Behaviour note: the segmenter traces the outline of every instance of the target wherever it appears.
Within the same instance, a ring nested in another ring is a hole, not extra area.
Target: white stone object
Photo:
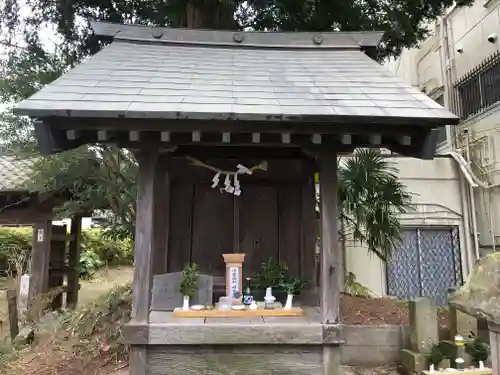
[[[287,297],[286,303],[284,309],[285,310],[290,310],[292,308],[293,294],[288,294]]]
[[[249,307],[250,310],[257,310],[258,308],[258,306],[255,300],[253,300]]]
[[[266,290],[265,298],[274,298],[272,294],[272,287],[267,287]]]
[[[189,309],[189,296],[183,296],[183,303],[182,310],[184,311],[188,311]]]
[[[23,316],[27,311],[28,299],[29,293],[29,289],[30,277],[27,273],[21,276],[19,291],[18,306],[18,311],[20,316]]]
[[[266,304],[274,304],[274,303],[276,299],[272,294],[272,287],[267,287],[266,290],[266,294],[264,298],[264,300]]]

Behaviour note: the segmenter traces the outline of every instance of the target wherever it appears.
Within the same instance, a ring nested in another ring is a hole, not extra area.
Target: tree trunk
[[[238,30],[238,24],[234,18],[234,15],[236,8],[235,4],[229,4],[215,0],[189,0],[186,7],[185,13],[180,26],[185,28],[202,29],[213,29]]]

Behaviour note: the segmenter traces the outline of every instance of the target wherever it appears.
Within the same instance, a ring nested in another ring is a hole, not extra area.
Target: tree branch
[[[4,212],[3,211],[12,207],[14,207],[23,203],[24,202],[28,201],[30,198],[31,197],[26,197],[14,203],[7,205],[4,206],[0,208],[0,212]]]

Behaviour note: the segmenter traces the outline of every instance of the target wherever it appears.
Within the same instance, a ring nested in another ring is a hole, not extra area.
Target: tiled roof
[[[4,156],[0,156],[0,192],[23,191],[27,191],[27,183],[29,180],[32,173],[32,167],[35,159],[20,159],[14,156]]]
[[[182,32],[176,31],[177,40],[169,42],[133,38],[134,26],[124,27],[126,32],[119,33],[114,42],[95,55],[17,106],[16,113],[36,117],[56,116],[77,117],[106,117],[176,119],[234,119],[268,121],[314,121],[341,122],[347,118],[358,117],[367,122],[379,121],[398,122],[399,118],[414,119],[415,124],[430,122],[435,125],[458,123],[457,118],[418,90],[404,83],[362,52],[360,47],[344,43],[342,48],[299,48],[293,44],[250,47],[235,43],[231,46],[190,40],[182,41]],[[265,33],[260,33],[259,40],[266,40]],[[275,35],[269,34],[269,38],[280,39]],[[286,38],[293,38],[293,32]]]

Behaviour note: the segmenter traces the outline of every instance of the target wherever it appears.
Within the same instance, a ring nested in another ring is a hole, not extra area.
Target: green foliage
[[[354,153],[352,157],[342,159],[339,163],[338,181],[339,187],[339,201],[341,208],[341,219],[344,224],[344,234],[351,233],[354,239],[367,245],[370,250],[383,260],[390,258],[392,251],[401,239],[400,230],[400,214],[415,210],[410,196],[405,187],[398,179],[398,170],[377,151],[368,149],[362,149]]]
[[[345,282],[345,288],[347,293],[351,295],[360,297],[369,298],[373,296],[374,294],[370,289],[356,280],[356,276],[351,272],[350,272],[346,275]]]
[[[133,243],[130,238],[118,239],[114,239],[107,236],[105,234],[101,229],[86,229],[82,231],[82,253],[87,253],[91,252],[97,254],[100,260],[101,260],[108,265],[132,264],[133,260]]]
[[[0,229],[0,271],[7,271],[9,267],[10,254],[17,249],[25,251],[31,251],[32,233],[32,229],[23,227],[19,228],[13,228],[5,227]]]
[[[84,279],[90,279],[94,277],[96,272],[104,266],[105,262],[100,259],[98,255],[94,252],[90,251],[91,252],[85,252],[81,254],[80,259],[80,268],[79,272],[80,276]]]
[[[294,294],[298,287],[299,289],[300,280],[292,278],[291,279],[285,280],[281,280],[278,285],[281,288],[288,294]]]
[[[80,273],[82,277],[92,277],[96,271],[106,265],[120,265],[133,263],[133,243],[130,238],[118,239],[110,238],[104,235],[103,231],[99,229],[84,229],[82,233],[80,266]],[[30,251],[32,239],[32,227],[24,227],[14,228],[2,227],[0,230],[0,269],[7,269],[9,253],[13,249],[22,249]]]
[[[4,150],[4,152],[13,152],[22,155],[25,153],[29,156],[36,150],[36,146],[33,129],[31,122],[28,118],[14,116],[9,107],[2,112],[0,112],[0,145]]]
[[[83,338],[87,338],[106,327],[109,322],[115,322],[124,319],[128,320],[130,315],[132,296],[131,285],[128,284],[114,288],[107,293],[97,298],[95,301],[72,312],[68,312],[64,320],[67,330],[73,334]]]
[[[74,311],[67,311],[62,319],[65,330],[78,339],[79,342],[84,345],[91,342],[98,343],[100,347],[105,346],[108,351],[118,355],[123,354],[129,349],[124,343],[122,327],[130,320],[132,297],[131,283],[114,288],[98,298],[92,303],[86,306],[81,307]]]
[[[277,287],[295,295],[300,294],[301,290],[310,282],[306,280],[301,280],[292,276],[288,267],[273,260],[273,258],[270,258],[262,263],[259,268],[252,276],[252,288],[264,290],[266,288],[270,286],[275,288]]]
[[[269,286],[274,286],[278,285],[282,278],[284,272],[283,267],[279,263],[274,261],[273,258],[269,258],[268,260],[261,263],[259,269],[252,276],[252,281],[253,287],[258,288],[264,289]]]
[[[197,282],[199,274],[198,271],[198,265],[194,263],[188,264],[184,267],[180,287],[180,291],[183,296],[188,296],[193,299],[197,289]]]
[[[65,192],[72,198],[56,209],[59,216],[68,217],[77,212],[105,209],[111,209],[112,213],[108,218],[110,223],[106,230],[107,236],[116,239],[130,238],[134,234],[135,214],[137,163],[132,153],[114,146],[95,145],[91,146],[85,146],[48,157],[38,159],[33,168],[35,172],[28,187],[30,191],[37,192],[42,195],[50,195],[56,192]]]
[[[255,30],[284,31],[341,31],[380,30],[385,32],[384,42],[379,52],[380,56],[397,55],[405,47],[414,46],[428,34],[427,24],[442,15],[444,9],[453,5],[454,0],[432,0],[424,1],[402,0],[373,1],[323,0],[308,2],[297,0],[253,0],[247,1],[241,0],[227,1],[209,0],[201,2],[194,2],[187,0],[150,0],[131,2],[116,1],[98,2],[91,0],[56,2],[52,0],[39,0],[26,3],[21,0],[7,0],[0,9],[0,28],[3,32],[3,45],[18,46],[13,40],[23,40],[24,49],[15,48],[8,61],[10,70],[20,75],[27,69],[26,83],[14,85],[15,91],[24,95],[34,87],[32,75],[49,78],[63,66],[70,66],[85,57],[98,51],[108,40],[93,35],[89,27],[89,19],[128,23],[166,25],[172,27],[231,29],[251,28]],[[43,47],[37,31],[47,25],[55,28],[60,43],[50,48],[56,51],[57,58],[50,56]],[[458,0],[457,6],[470,5],[473,0]],[[39,64],[39,60],[47,62],[48,67]]]
[[[429,354],[428,359],[429,364],[433,364],[437,370],[438,365],[446,358],[446,356],[443,350],[443,345],[442,347],[441,343],[438,343],[433,345],[431,349],[431,353]]]
[[[465,343],[465,352],[471,356],[473,364],[477,367],[479,366],[479,361],[485,362],[489,356],[490,348],[488,344],[478,338],[476,338],[471,341]]]

